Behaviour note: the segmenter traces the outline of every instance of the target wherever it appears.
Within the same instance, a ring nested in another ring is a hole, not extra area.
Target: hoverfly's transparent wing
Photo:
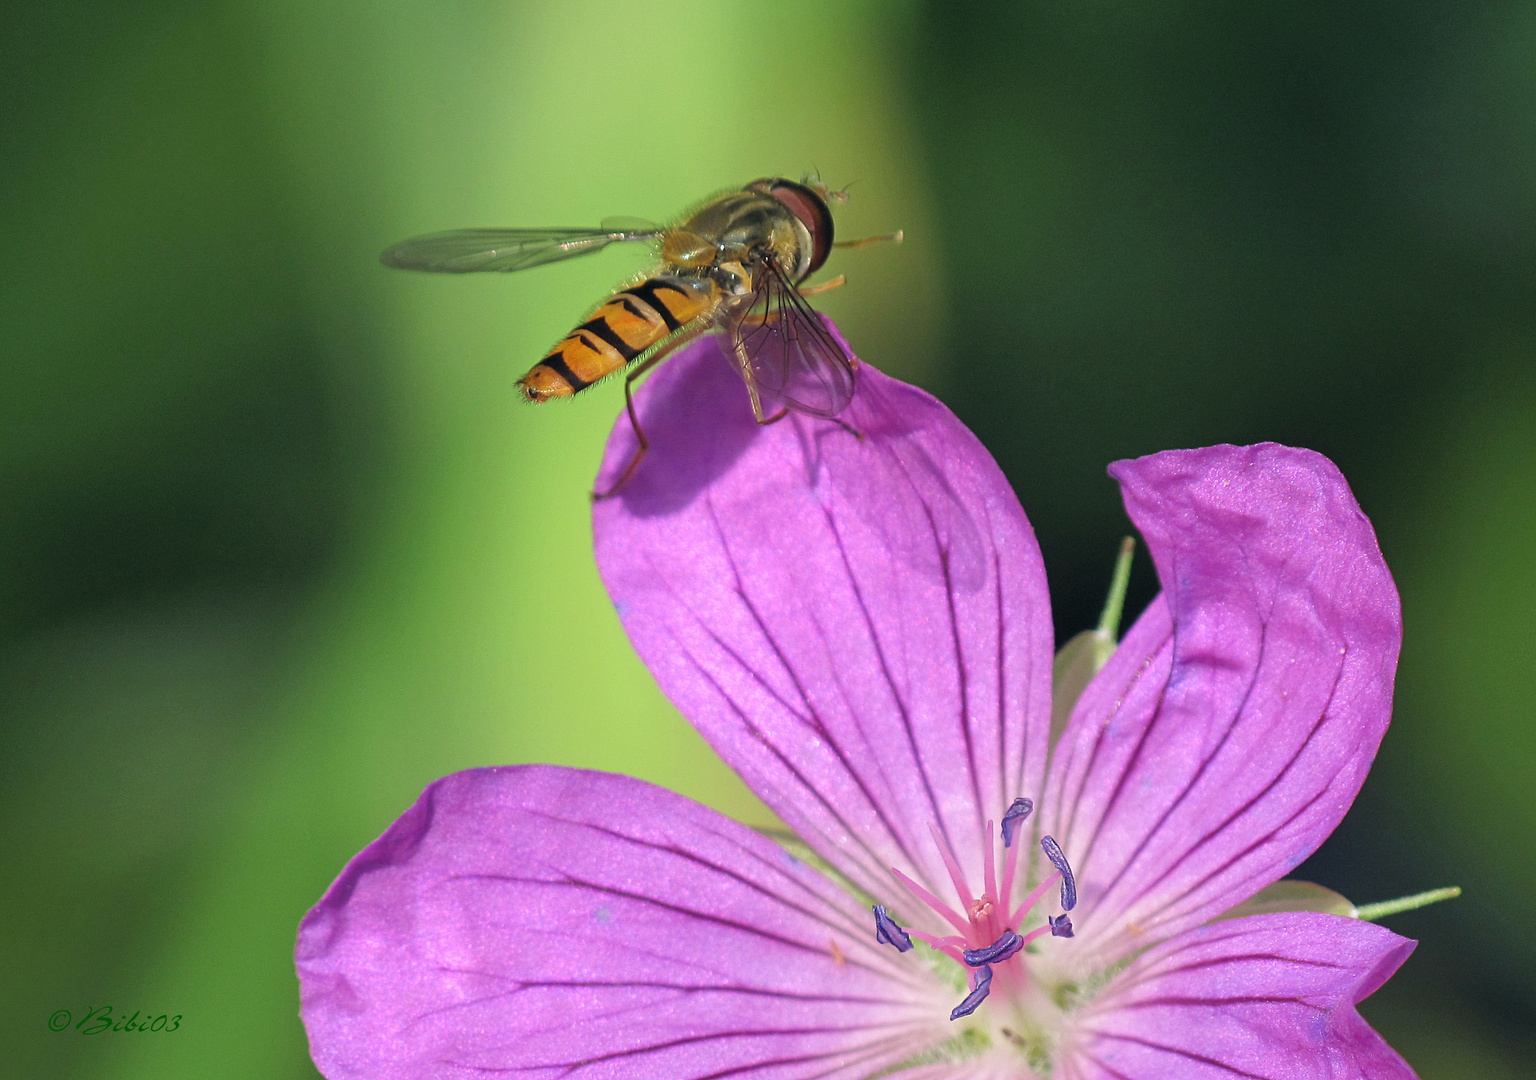
[[[637,218],[608,218],[597,228],[495,229],[467,229],[423,235],[405,240],[382,252],[381,262],[388,267],[439,273],[510,272],[594,253],[615,242],[646,241],[660,237],[662,228]]]
[[[656,235],[663,231],[663,226],[643,218],[619,215],[602,218],[600,228],[611,233],[627,233]]]
[[[758,280],[748,307],[731,325],[732,342],[745,379],[757,388],[766,415],[775,412],[781,406],[800,413],[831,419],[847,406],[854,392],[854,365],[817,313],[773,260],[768,258],[758,272]]]

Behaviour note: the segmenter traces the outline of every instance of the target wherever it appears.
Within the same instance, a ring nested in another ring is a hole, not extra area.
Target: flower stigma
[[[895,867],[891,873],[908,891],[957,932],[941,937],[898,924],[884,905],[873,905],[876,941],[907,953],[915,937],[962,966],[969,991],[949,1015],[952,1021],[971,1015],[990,998],[992,1009],[1004,1009],[1018,1031],[1047,1031],[1060,1010],[1040,989],[1026,964],[1025,949],[1044,935],[1071,939],[1074,930],[1067,914],[1077,903],[1076,881],[1064,852],[1052,836],[1041,837],[1041,849],[1054,870],[1011,907],[1021,845],[1015,843],[1020,827],[1034,809],[1031,799],[1016,798],[1001,818],[1002,876],[998,880],[993,821],[986,822],[983,889],[978,897],[972,894],[953,851],[934,824],[929,828],[955,889],[959,907],[950,906]],[[1059,881],[1061,914],[1046,915],[1042,924],[1020,933],[1038,903]],[[1019,1042],[1019,1036],[1007,1031],[1010,1041]]]

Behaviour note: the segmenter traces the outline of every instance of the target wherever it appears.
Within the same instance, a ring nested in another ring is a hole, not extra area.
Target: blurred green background
[[[341,867],[440,774],[478,764],[544,760],[640,774],[754,822],[765,814],[663,701],[621,634],[591,564],[586,493],[620,394],[613,386],[565,407],[521,408],[513,381],[639,258],[619,251],[513,278],[428,278],[380,270],[376,252],[409,233],[480,224],[586,224],[613,213],[665,218],[713,189],[817,167],[834,186],[853,181],[842,236],[906,229],[908,243],[836,255],[851,284],[824,301],[866,360],[934,389],[979,433],[1015,484],[1043,540],[1062,637],[1093,623],[1124,520],[1106,462],[1167,447],[1276,439],[1329,453],[1352,481],[1403,589],[1406,629],[1396,722],[1355,811],[1303,873],[1363,902],[1459,883],[1465,899],[1388,922],[1424,944],[1364,1011],[1427,1079],[1536,1077],[1536,936],[1527,917],[1536,870],[1536,634],[1536,5],[1499,0],[1102,4],[1084,2],[708,5],[432,0],[216,2],[87,0],[7,6],[0,18],[0,984],[0,1073],[23,1078],[310,1078],[289,953],[297,920]],[[185,1014],[174,1035],[49,1033],[49,1013],[101,1005]],[[1131,605],[1155,588],[1143,557]]]

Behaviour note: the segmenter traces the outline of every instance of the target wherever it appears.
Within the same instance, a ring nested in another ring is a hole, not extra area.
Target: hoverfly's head
[[[783,178],[764,178],[747,185],[747,189],[769,194],[783,204],[808,231],[811,241],[810,259],[807,267],[800,276],[805,277],[822,266],[832,246],[834,233],[832,217],[828,205],[828,197],[840,201],[846,198],[845,193],[831,193],[817,177],[810,177],[808,183],[799,183]]]

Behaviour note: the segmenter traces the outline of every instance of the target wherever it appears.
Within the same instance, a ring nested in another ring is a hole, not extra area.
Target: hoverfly
[[[657,245],[660,265],[605,300],[517,383],[526,401],[536,403],[573,395],[627,366],[626,407],[638,447],[614,484],[597,498],[612,495],[631,478],[649,447],[633,404],[633,383],[677,347],[716,327],[726,332],[758,424],[770,424],[793,412],[834,421],[853,396],[856,366],[804,297],[843,285],[842,277],[808,289],[800,285],[823,264],[831,248],[901,240],[901,233],[835,244],[829,202],[847,199],[813,176],[799,183],[782,178],[763,178],[712,198],[672,228],[625,218],[606,218],[598,228],[474,229],[436,233],[408,239],[386,250],[380,260],[389,267],[440,273],[510,272],[594,253],[613,243],[648,242]]]

